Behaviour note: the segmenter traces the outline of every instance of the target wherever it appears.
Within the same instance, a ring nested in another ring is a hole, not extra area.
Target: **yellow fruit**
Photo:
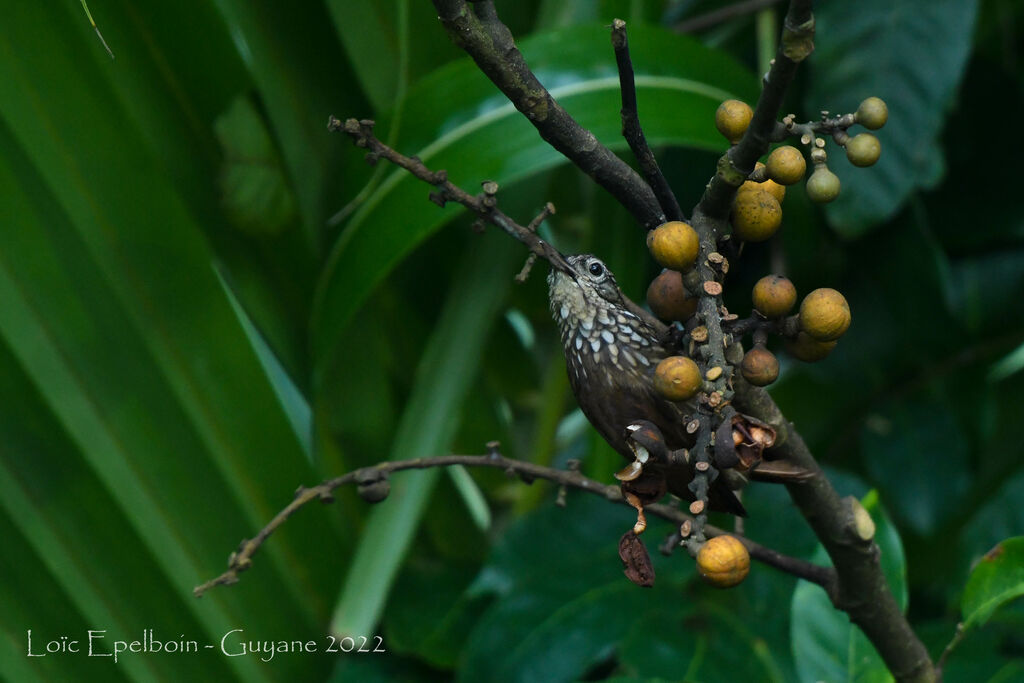
[[[720,588],[729,588],[737,585],[743,581],[750,572],[750,558],[749,553],[743,544],[735,537],[728,535],[723,535],[708,539],[700,549],[696,558],[697,566],[701,578],[711,585]]]
[[[806,187],[807,195],[810,200],[817,203],[827,203],[832,201],[838,196],[840,189],[840,183],[839,178],[826,167],[823,165],[817,167],[813,172],[807,182]]]
[[[762,387],[772,383],[777,379],[779,372],[779,364],[777,359],[772,353],[762,346],[755,346],[745,354],[741,364],[741,372],[744,378],[751,384]]]
[[[739,240],[757,242],[769,239],[778,229],[781,224],[782,212],[778,201],[768,190],[757,188],[738,191],[734,201],[732,217],[733,233]]]
[[[819,361],[828,356],[838,343],[837,341],[822,342],[815,339],[804,332],[800,331],[794,340],[787,339],[785,345],[788,353],[799,360],[806,362],[814,362]]]
[[[752,292],[752,301],[755,309],[768,318],[777,318],[788,314],[796,302],[797,294],[795,287],[789,279],[778,275],[769,275],[760,279],[755,285]]]
[[[831,288],[819,288],[807,295],[801,304],[799,314],[800,329],[805,332],[816,340],[825,342],[836,340],[846,332],[851,322],[851,313],[847,302],[841,293]]]
[[[887,122],[888,112],[886,103],[881,99],[877,97],[870,97],[861,102],[855,114],[855,120],[866,128],[873,130],[881,128]]]
[[[662,224],[647,234],[647,244],[655,260],[664,267],[679,271],[688,270],[693,264],[699,251],[699,239],[696,232],[689,224],[679,221],[673,221]]]
[[[673,270],[665,270],[652,281],[647,291],[647,302],[651,309],[658,318],[667,321],[684,321],[691,317],[696,311],[698,298],[689,294],[683,286],[681,273]]]
[[[803,178],[806,172],[806,162],[801,152],[792,146],[781,146],[772,151],[767,160],[766,167],[769,178],[775,182],[785,186],[794,184]]]
[[[861,133],[848,140],[846,146],[846,153],[849,160],[853,165],[860,167],[865,167],[873,165],[880,157],[881,149],[879,140],[873,135],[869,133]]]
[[[654,384],[657,391],[669,400],[680,401],[689,399],[699,391],[702,385],[702,376],[699,368],[693,360],[684,356],[671,356],[661,361],[655,371]]]
[[[738,141],[749,126],[753,113],[751,107],[743,102],[731,99],[723,102],[716,111],[715,120],[716,127],[725,138],[734,143]]]
[[[766,190],[781,204],[784,199],[786,191],[785,187],[769,179],[759,183],[748,180],[742,184],[737,193],[754,190]]]

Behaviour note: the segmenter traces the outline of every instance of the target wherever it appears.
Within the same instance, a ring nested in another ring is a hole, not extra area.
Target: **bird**
[[[631,463],[615,475],[633,490],[646,493],[646,502],[657,500],[667,491],[687,501],[696,499],[688,486],[694,475],[689,464],[666,454],[693,446],[696,438],[686,430],[697,410],[696,403],[673,401],[662,396],[654,387],[655,370],[661,360],[679,353],[666,347],[668,327],[625,296],[610,269],[602,260],[591,254],[566,255],[563,262],[554,261],[548,278],[550,310],[559,329],[571,389],[584,415],[609,445]],[[747,513],[723,476],[712,481],[708,497],[708,508],[742,516]]]

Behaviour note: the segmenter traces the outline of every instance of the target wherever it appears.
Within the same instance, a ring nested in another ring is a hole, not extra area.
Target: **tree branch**
[[[403,155],[377,139],[373,133],[374,121],[350,119],[343,122],[331,115],[328,121],[328,130],[332,132],[342,131],[351,136],[357,146],[368,149],[367,160],[372,165],[382,158],[408,171],[414,176],[437,188],[438,192],[431,194],[430,199],[442,207],[449,201],[459,203],[475,213],[480,219],[496,226],[527,246],[532,253],[545,259],[555,268],[569,273],[573,272],[560,253],[536,234],[536,230],[542,220],[554,212],[554,206],[548,203],[539,215],[527,226],[523,226],[498,209],[496,197],[497,183],[486,181],[482,183],[484,191],[481,195],[472,196],[449,181],[445,170],[432,171],[417,158]]]
[[[537,129],[541,137],[613,195],[634,217],[640,224],[649,229],[665,222],[665,215],[652,189],[637,172],[598,141],[592,133],[581,126],[561,107],[531,71],[516,46],[509,30],[499,19],[490,0],[473,3],[472,8],[463,0],[433,0],[442,24],[455,44],[467,52],[481,70]]]
[[[458,465],[501,469],[527,483],[539,479],[548,480],[562,487],[586,491],[603,497],[610,502],[627,505],[618,486],[605,484],[585,476],[576,470],[560,470],[504,457],[497,451],[497,443],[492,442],[487,455],[452,455],[385,462],[352,471],[310,488],[299,487],[294,499],[251,539],[244,539],[229,558],[228,569],[222,574],[196,587],[193,592],[197,598],[215,586],[233,584],[239,580],[239,574],[251,567],[253,557],[266,540],[298,510],[315,499],[328,504],[334,500],[333,493],[338,487],[356,483],[366,499],[376,503],[387,496],[387,476],[397,471]],[[746,538],[738,537],[753,558],[767,565],[815,583],[831,593],[834,589],[835,571],[784,555]],[[663,518],[678,525],[691,518],[675,507],[658,504],[644,507],[645,513]],[[705,532],[710,536],[728,534],[724,530],[708,525]]]
[[[653,191],[661,208],[669,220],[682,220],[683,215],[677,200],[661,170],[653,153],[648,145],[639,120],[634,73],[629,50],[626,29],[626,22],[620,19],[613,19],[611,36],[619,77],[622,106],[621,111],[623,136],[629,145],[638,163],[646,181]]]
[[[814,24],[811,0],[791,0],[779,49],[768,73],[750,125],[741,140],[720,159],[717,171],[693,213],[692,222],[700,237],[700,255],[686,287],[700,295],[699,314],[710,341],[702,352],[705,366],[724,369],[712,383],[720,402],[710,409],[732,402],[736,408],[773,426],[779,432],[773,454],[814,473],[806,482],[786,485],[791,496],[834,562],[834,575],[795,559],[792,566],[757,546],[747,545],[753,557],[824,585],[836,607],[847,612],[876,648],[891,671],[901,681],[935,681],[936,672],[925,648],[912,630],[885,582],[872,535],[857,525],[855,501],[840,499],[798,434],[765,391],[751,386],[730,369],[740,363],[740,356],[721,353],[728,340],[721,319],[721,278],[725,269],[712,267],[718,236],[724,232],[733,196],[773,140],[784,134],[777,120],[784,96],[800,63],[813,51]],[[614,195],[644,226],[651,229],[666,218],[654,191],[637,173],[603,146],[560,107],[529,70],[505,26],[498,19],[490,0],[475,3],[472,11],[464,0],[433,0],[448,34],[539,130],[541,136]],[[481,200],[461,192],[411,158],[387,155],[364,134],[367,147],[444,190],[441,197],[458,201],[528,245],[533,253],[549,258],[543,242],[496,210],[480,205]],[[321,484],[328,489],[300,489],[301,502],[288,507],[254,541],[245,541],[233,557],[228,572],[196,590],[237,580],[237,572],[246,568],[257,545],[297,507],[345,482],[341,478]],[[621,503],[621,492],[572,472],[543,477],[531,469],[539,466],[500,459],[487,466],[510,468],[522,477],[547,478],[562,485],[589,490]],[[688,517],[676,509],[650,505],[646,511],[681,523]],[[449,458],[479,458],[471,463],[454,460],[420,466],[448,464],[488,464],[477,456],[445,456]],[[413,468],[417,460],[378,466]],[[722,532],[705,526],[708,536]],[[629,95],[623,86],[624,110]]]
[[[854,508],[849,501],[842,500],[818,465],[800,435],[785,418],[767,391],[750,385],[738,374],[734,379],[736,405],[738,409],[773,426],[778,432],[773,454],[815,473],[806,481],[786,485],[791,497],[831,557],[838,579],[837,591],[832,596],[833,605],[849,614],[850,618],[865,634],[875,647],[896,679],[902,681],[935,681],[936,673],[927,651],[910,626],[887,584],[879,563],[879,549],[872,536],[858,530]]]

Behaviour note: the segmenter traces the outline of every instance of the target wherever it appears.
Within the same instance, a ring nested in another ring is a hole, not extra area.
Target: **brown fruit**
[[[778,275],[769,275],[760,279],[755,285],[752,291],[752,301],[755,309],[767,318],[777,318],[788,314],[795,304],[797,296],[796,288],[789,279]]]
[[[794,147],[788,145],[779,147],[772,151],[767,160],[766,170],[770,179],[782,185],[793,185],[803,178],[806,172],[806,162],[801,152]]]
[[[652,281],[648,288],[646,297],[649,306],[656,316],[665,321],[684,321],[689,319],[696,311],[699,298],[691,295],[687,292],[682,282],[682,275],[677,271],[666,269]]]
[[[762,346],[755,346],[744,355],[741,365],[741,372],[744,378],[751,384],[762,387],[772,383],[777,379],[779,372],[779,363],[775,355]]]
[[[699,251],[699,239],[696,232],[689,224],[679,221],[673,221],[662,224],[647,234],[647,244],[652,255],[657,262],[664,267],[679,271],[688,270],[693,264]]]
[[[699,368],[693,360],[684,356],[671,356],[661,361],[655,371],[654,384],[657,391],[666,398],[675,401],[687,400],[696,394],[702,386],[702,376]]]
[[[711,585],[720,588],[729,588],[737,585],[743,581],[750,572],[750,558],[749,553],[743,544],[735,537],[728,535],[722,535],[708,539],[700,549],[696,558],[697,566],[701,578]]]
[[[823,342],[815,339],[806,333],[801,331],[797,335],[795,339],[787,339],[785,345],[787,352],[795,358],[805,362],[816,362],[821,360],[828,356],[838,343],[837,341],[831,341]]]
[[[848,305],[842,294],[836,290],[829,288],[819,288],[807,295],[801,304],[799,314],[800,329],[818,341],[832,341],[837,339],[846,332],[851,322],[851,313]]]
[[[737,194],[734,201],[732,216],[733,233],[736,238],[744,241],[757,242],[766,240],[773,236],[780,226],[782,218],[782,212],[778,201],[768,190],[757,188],[741,189]]]
[[[716,127],[725,138],[734,143],[740,139],[748,127],[753,115],[751,107],[745,103],[737,100],[730,99],[723,102],[716,111],[715,120]]]

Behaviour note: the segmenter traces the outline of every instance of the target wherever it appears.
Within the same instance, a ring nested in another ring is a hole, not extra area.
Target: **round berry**
[[[647,234],[647,244],[655,260],[664,267],[679,271],[687,270],[692,266],[699,251],[699,239],[696,232],[689,224],[679,221],[673,221],[662,224]]]
[[[869,97],[861,102],[855,114],[855,119],[858,123],[871,130],[876,130],[884,126],[887,121],[888,115],[888,111],[886,103],[881,99],[877,97]]]
[[[860,133],[847,141],[846,146],[846,153],[849,160],[853,165],[860,167],[865,167],[873,165],[880,158],[881,148],[878,138],[869,133]]]
[[[786,316],[796,303],[797,293],[795,287],[789,279],[778,275],[769,275],[760,279],[755,285],[752,292],[752,301],[755,309],[767,318],[776,318]]]
[[[648,288],[646,297],[648,305],[657,317],[665,321],[684,321],[690,318],[696,311],[698,298],[689,294],[683,285],[681,274],[677,271],[666,269],[652,281]]]
[[[778,201],[768,190],[755,187],[738,191],[734,201],[732,217],[733,233],[735,237],[743,241],[758,242],[766,240],[773,236],[780,226],[782,219],[782,212]]]
[[[785,186],[794,184],[803,178],[806,172],[806,162],[801,152],[793,146],[781,146],[772,151],[766,162],[766,168],[769,178],[775,182]]]
[[[840,183],[839,178],[824,165],[819,165],[813,172],[807,182],[806,187],[807,195],[810,200],[817,203],[827,203],[832,201],[838,196],[840,189]]]
[[[701,578],[711,585],[720,588],[728,588],[738,585],[746,578],[750,570],[750,558],[749,553],[743,544],[735,537],[728,535],[722,535],[708,539],[700,549],[696,559],[697,567]]]
[[[776,357],[763,346],[756,345],[744,355],[741,365],[741,372],[743,376],[750,384],[761,387],[771,384],[778,378],[779,370],[779,363]]]
[[[657,391],[666,398],[673,401],[682,401],[693,397],[702,387],[703,382],[700,370],[696,363],[691,359],[685,356],[671,356],[661,361],[655,371],[654,384]]]
[[[738,142],[748,127],[753,115],[751,107],[742,101],[731,99],[723,102],[716,111],[715,122],[716,127],[723,136],[731,142]]]
[[[834,289],[828,288],[821,288],[813,291],[805,297],[800,307],[799,320],[801,330],[805,332],[816,340],[825,342],[836,340],[846,332],[851,322],[851,313],[847,302],[841,293]]]

